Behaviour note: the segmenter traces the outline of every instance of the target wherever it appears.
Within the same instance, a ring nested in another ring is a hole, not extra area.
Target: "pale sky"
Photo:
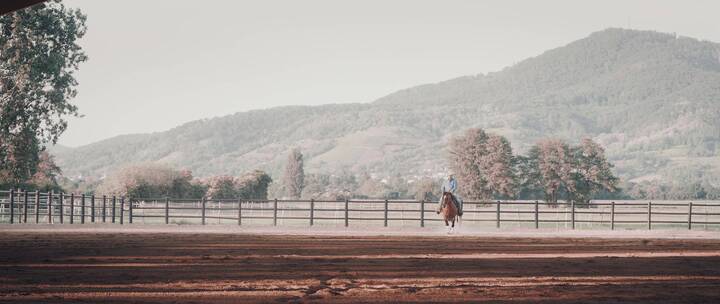
[[[65,0],[66,5],[81,8],[88,16],[88,32],[81,44],[90,58],[78,71],[79,95],[73,101],[85,117],[71,119],[68,129],[59,140],[62,145],[79,146],[121,134],[163,131],[192,120],[284,105],[311,105],[352,102],[369,102],[400,89],[462,76],[496,71],[520,61],[610,27],[654,30],[720,42],[720,1],[577,1],[416,1],[338,1],[277,1]]]

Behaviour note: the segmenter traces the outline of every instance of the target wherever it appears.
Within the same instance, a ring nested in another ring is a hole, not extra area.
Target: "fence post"
[[[501,213],[500,211],[501,209],[500,205],[500,201],[497,201],[496,206],[496,228],[500,228]]]
[[[116,206],[117,201],[117,197],[113,195],[113,201],[112,205],[113,209],[110,212],[112,216],[112,223],[115,223],[115,209],[117,209]]]
[[[64,205],[63,207],[64,201],[64,193],[62,192],[60,193],[59,194],[59,200],[60,218],[60,223],[63,224],[64,222]]]
[[[205,225],[206,223],[206,199],[207,198],[203,197],[201,199],[201,217],[202,225]]]
[[[122,196],[120,198],[120,207],[119,211],[120,211],[119,217],[120,223],[122,226],[124,223],[124,208],[125,198],[126,197]]]
[[[349,225],[349,203],[348,198],[345,198],[345,227],[348,227]]]
[[[615,203],[613,200],[611,203],[611,230],[614,230],[615,224]]]
[[[24,203],[23,218],[23,222],[26,223],[27,223],[27,219],[29,203],[29,194],[27,190],[25,190],[24,193]]]
[[[129,212],[129,223],[132,224],[133,222],[133,198],[131,198],[128,200]]]
[[[535,228],[538,229],[539,229],[539,204],[537,200],[536,200],[534,204],[535,218],[534,217],[535,224]]]
[[[388,202],[387,198],[384,202],[384,227],[387,227],[388,225]]]
[[[691,202],[689,202],[688,207],[688,229],[691,230],[692,228],[692,211],[693,203]]]
[[[81,224],[84,224],[85,222],[85,194],[82,194],[81,197]]]
[[[10,223],[13,224],[14,222],[14,203],[15,191],[14,189],[10,189],[9,197],[10,205]]]
[[[315,199],[311,198],[310,203],[310,226],[313,226],[314,224],[314,200]]]
[[[102,198],[102,222],[105,223],[106,221],[106,209],[107,199],[106,195],[103,195]]]
[[[571,228],[574,229],[575,229],[575,202],[573,199],[571,202]]]
[[[94,223],[95,223],[96,212],[95,205],[95,196],[93,193],[91,196],[91,222]]]
[[[425,226],[425,203],[424,199],[420,201],[420,205],[421,209],[420,214],[420,226],[423,227]]]
[[[48,223],[52,223],[52,202],[54,194],[54,191],[50,191],[47,199],[48,217]]]
[[[238,199],[238,225],[239,227],[242,223],[242,203],[241,199]]]
[[[165,199],[165,224],[169,224],[169,199],[167,196]]]
[[[651,230],[651,226],[652,220],[651,221],[652,207],[652,203],[650,200],[648,203],[648,207],[647,216],[648,216],[647,220],[648,230]]]
[[[39,223],[39,216],[40,198],[39,194],[40,195],[38,190],[36,190],[35,193],[35,222],[36,224]]]
[[[74,193],[71,193],[70,200],[70,224],[74,224]]]
[[[277,213],[278,209],[277,198],[274,199],[273,208],[273,225],[276,226],[277,226]]]

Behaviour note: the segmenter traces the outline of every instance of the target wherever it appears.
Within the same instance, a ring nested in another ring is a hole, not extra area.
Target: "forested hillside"
[[[121,136],[73,149],[57,149],[53,151],[66,176],[100,177],[124,165],[140,162],[160,162],[192,170],[194,175],[239,174],[256,168],[266,170],[278,178],[291,147],[298,147],[303,151],[307,173],[366,172],[380,176],[405,176],[430,175],[445,171],[448,138],[470,127],[480,127],[508,138],[520,154],[542,137],[555,137],[575,142],[586,135],[605,146],[618,176],[625,181],[658,181],[665,184],[704,182],[720,187],[720,44],[657,32],[608,29],[526,60],[498,72],[464,77],[402,90],[370,103],[284,107],[239,113],[227,116],[191,122],[165,132]]]

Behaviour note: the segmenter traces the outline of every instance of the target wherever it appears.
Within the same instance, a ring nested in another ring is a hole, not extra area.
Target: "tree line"
[[[203,178],[194,178],[190,170],[177,170],[165,165],[149,163],[128,166],[118,170],[103,180],[92,193],[121,195],[138,198],[160,198],[165,197],[199,199],[203,197],[211,199],[267,199],[268,188],[272,180],[268,174],[260,170],[256,170],[237,176],[222,175]]]
[[[472,128],[449,140],[449,165],[460,183],[460,194],[469,199],[491,199],[495,198],[510,199],[543,199],[551,203],[557,203],[559,199],[571,200],[586,205],[596,194],[617,192],[619,179],[612,173],[613,165],[607,160],[603,147],[587,137],[574,147],[559,139],[548,139],[542,140],[532,147],[526,155],[514,155],[509,141],[505,137],[487,132],[478,128]],[[412,186],[408,185],[408,181],[399,175],[389,180],[378,181],[365,173],[358,178],[351,174],[342,174],[338,176],[313,175],[305,179],[303,167],[302,154],[298,149],[293,149],[289,154],[281,187],[279,193],[291,198],[316,198],[321,195],[327,198],[361,198],[365,197],[406,198],[411,197],[416,199],[433,200],[437,199],[440,182],[435,180],[426,178],[414,181]]]
[[[616,192],[619,179],[612,173],[612,165],[605,156],[604,148],[589,138],[582,139],[579,145],[573,146],[559,139],[545,139],[536,143],[526,155],[514,155],[510,143],[505,137],[487,132],[478,128],[472,128],[459,135],[452,138],[449,143],[449,163],[460,184],[459,190],[462,195],[470,199],[515,198],[537,199],[541,198],[554,204],[560,199],[571,200],[585,205],[599,192]]]

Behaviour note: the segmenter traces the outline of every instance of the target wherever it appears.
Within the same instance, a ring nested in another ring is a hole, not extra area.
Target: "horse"
[[[454,230],[456,220],[459,219],[457,207],[454,202],[452,193],[448,192],[444,192],[442,196],[440,212],[443,218],[448,229],[448,233],[452,233]]]

